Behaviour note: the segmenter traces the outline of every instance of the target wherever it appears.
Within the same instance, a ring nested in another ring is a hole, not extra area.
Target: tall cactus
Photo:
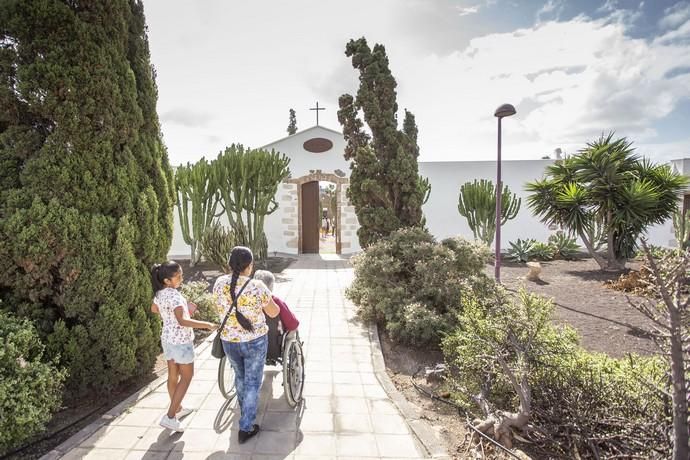
[[[419,187],[422,191],[423,195],[423,199],[422,204],[426,204],[430,196],[431,190],[431,184],[428,178],[420,176],[418,178],[418,185]]]
[[[177,205],[182,233],[184,240],[191,248],[190,266],[194,266],[199,260],[201,256],[199,241],[207,227],[211,224],[214,218],[220,215],[217,211],[220,198],[217,185],[214,180],[211,165],[203,158],[196,163],[179,167],[175,173],[175,182],[178,201]]]
[[[675,236],[679,249],[684,250],[690,246],[690,213],[684,213],[680,210],[677,210],[673,215],[673,224]]]
[[[289,158],[277,152],[258,149],[246,149],[241,145],[233,144],[220,154],[215,162],[214,171],[230,224],[237,236],[238,241],[250,247],[259,258],[266,258],[266,239],[263,231],[265,216],[274,212],[278,206],[275,197],[280,183],[289,176]]]
[[[480,240],[489,245],[493,241],[496,229],[496,191],[492,181],[482,179],[478,182],[475,178],[474,182],[467,182],[460,187],[458,206],[459,213],[466,218],[475,238]],[[508,187],[504,186],[502,191],[501,206],[501,225],[514,218],[520,209],[521,199],[511,192]]]
[[[237,244],[242,245],[248,245],[247,229],[243,222],[242,212],[246,198],[247,184],[250,178],[244,163],[245,149],[241,144],[233,144],[222,152],[213,163],[212,173],[224,206],[230,227],[235,233]]]

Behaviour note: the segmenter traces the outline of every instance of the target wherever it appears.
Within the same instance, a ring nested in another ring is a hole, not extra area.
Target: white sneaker
[[[176,418],[179,420],[193,413],[194,409],[182,408],[176,413]]]
[[[181,426],[180,421],[175,418],[170,418],[165,413],[158,424],[163,427],[171,430],[177,432],[182,432],[185,430]]]

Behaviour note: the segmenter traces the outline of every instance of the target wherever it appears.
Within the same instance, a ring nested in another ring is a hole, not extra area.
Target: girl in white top
[[[161,344],[168,367],[168,377],[167,386],[171,402],[167,414],[163,415],[159,425],[174,431],[183,432],[179,419],[191,413],[191,410],[182,408],[181,404],[193,376],[194,368],[193,328],[215,330],[218,326],[209,322],[194,320],[190,318],[196,308],[194,304],[188,302],[177,289],[182,283],[182,269],[176,262],[170,261],[163,264],[157,264],[153,266],[151,272],[153,289],[155,293],[151,309],[155,313],[159,313],[163,321],[163,325],[161,333]]]

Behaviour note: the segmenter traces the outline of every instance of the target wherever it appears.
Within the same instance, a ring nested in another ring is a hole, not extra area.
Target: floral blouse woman
[[[232,275],[223,275],[216,280],[213,291],[220,323],[230,310],[225,327],[220,332],[224,350],[235,372],[235,384],[240,410],[238,441],[242,444],[259,432],[259,425],[254,423],[257,412],[260,386],[261,387],[268,342],[267,337],[268,327],[264,316],[275,317],[279,314],[279,307],[272,301],[271,293],[262,281],[251,279],[253,267],[253,255],[249,248],[238,246],[231,251],[229,262],[232,271]],[[232,304],[236,299],[236,309]]]

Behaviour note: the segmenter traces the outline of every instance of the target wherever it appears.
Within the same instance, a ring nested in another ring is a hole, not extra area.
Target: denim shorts
[[[183,344],[171,344],[161,340],[165,360],[171,360],[178,364],[189,364],[194,362],[194,348],[192,342]]]

